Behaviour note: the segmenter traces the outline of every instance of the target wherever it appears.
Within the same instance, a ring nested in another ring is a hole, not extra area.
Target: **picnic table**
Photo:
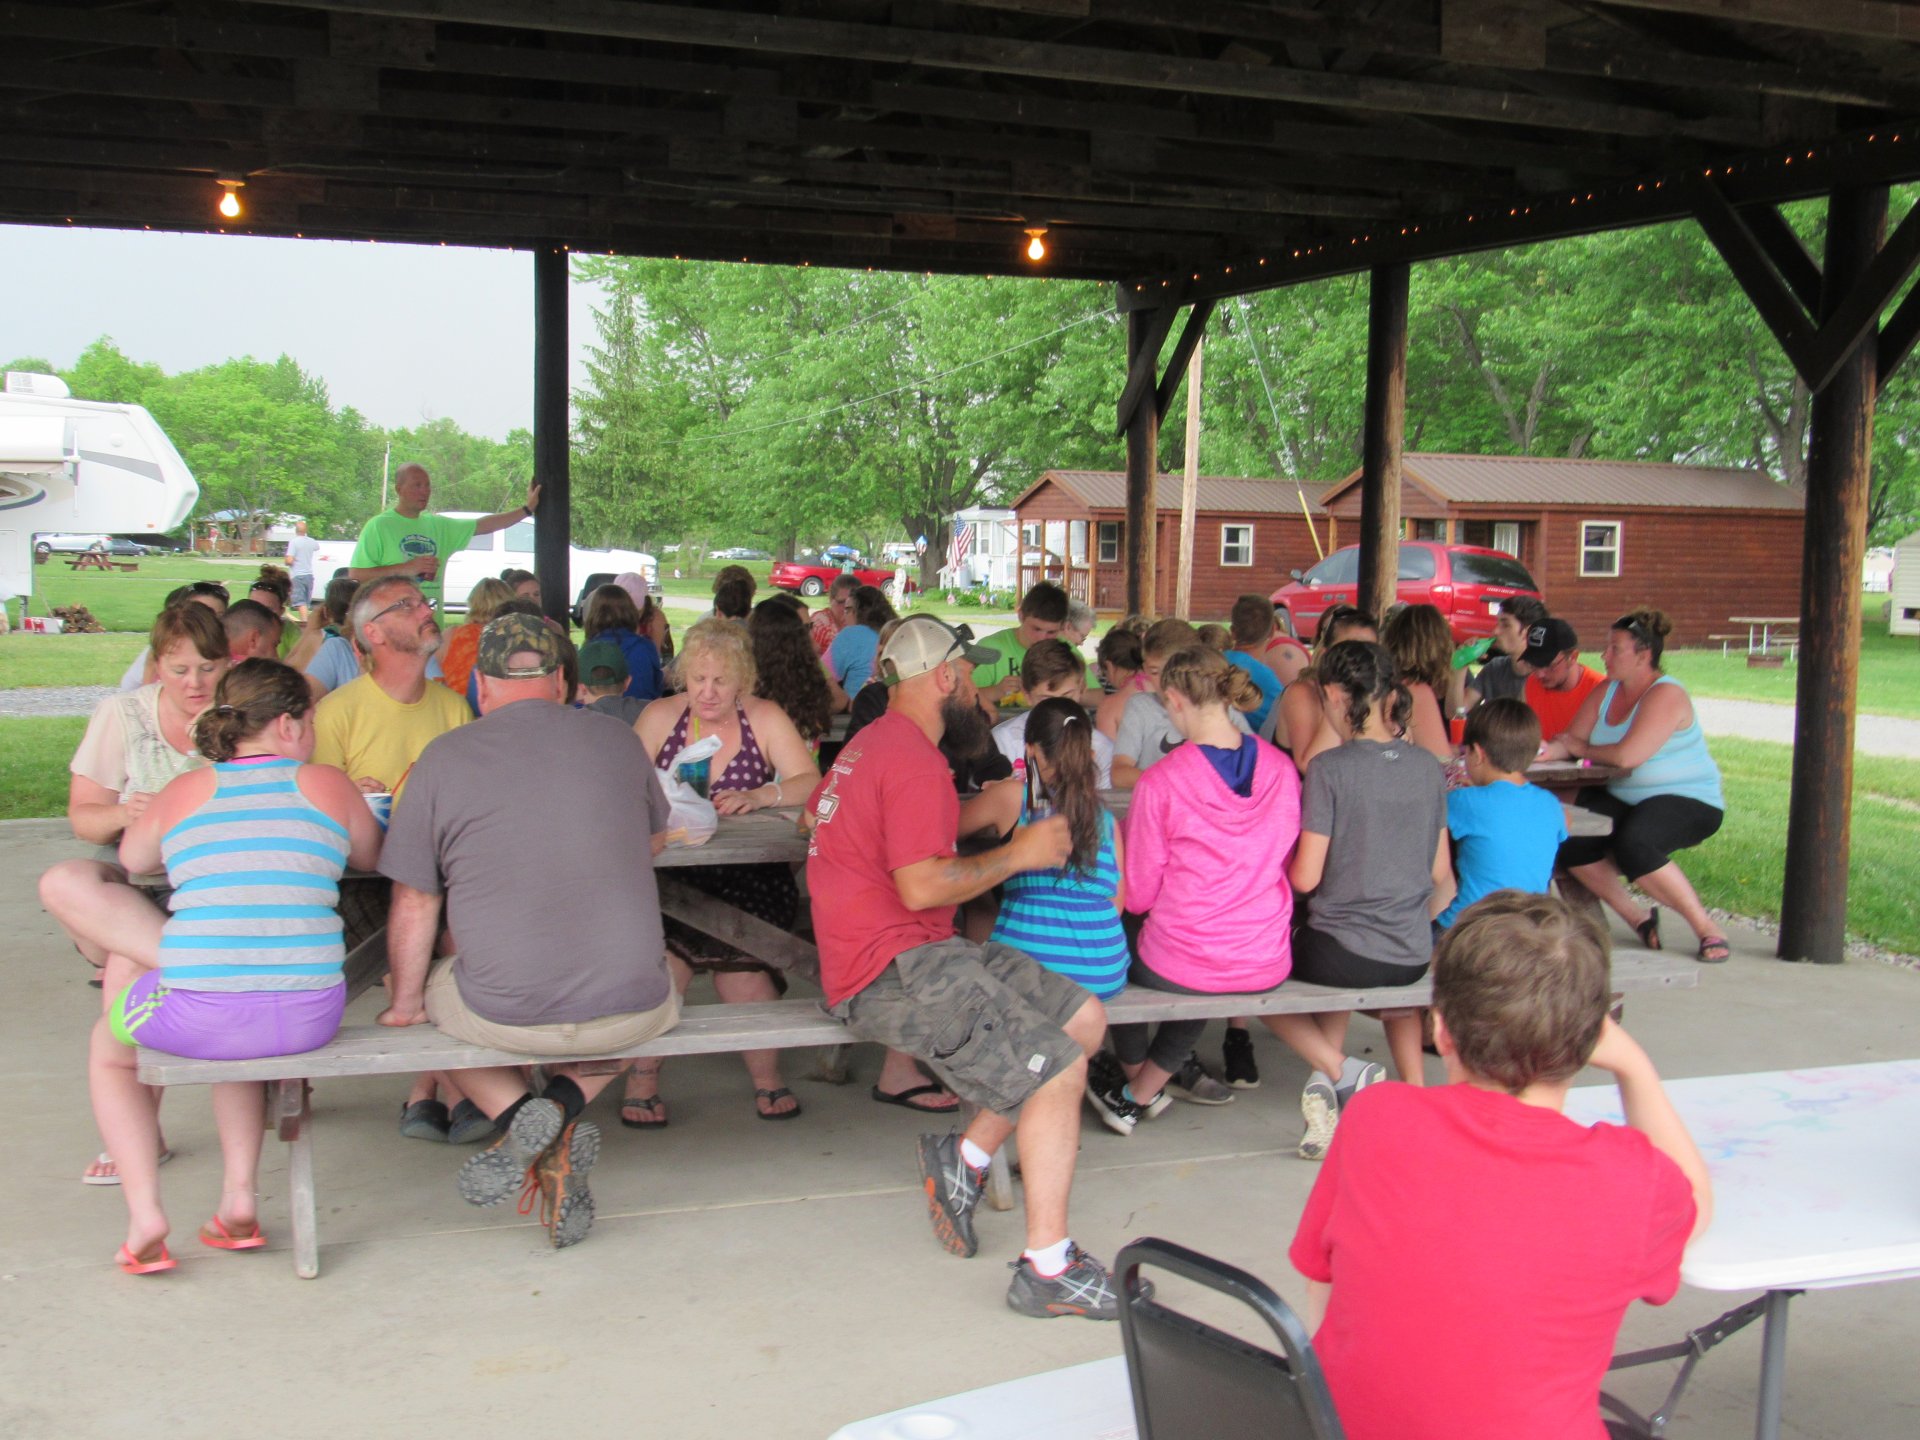
[[[1797,634],[1781,636],[1777,641],[1773,635],[1773,630],[1784,627],[1793,627],[1797,631],[1799,616],[1730,616],[1730,623],[1747,627],[1747,649],[1749,654],[1766,654],[1776,644],[1797,648],[1798,641]],[[1758,644],[1755,640],[1756,630],[1759,634]]]
[[[1529,767],[1526,773],[1529,781],[1542,788],[1558,792],[1603,785],[1631,774],[1631,768],[1578,760],[1539,761]]]
[[[66,562],[70,569],[77,571],[90,570],[111,571],[115,569],[131,571],[138,568],[138,561],[114,561],[110,552],[90,550],[67,556]]]

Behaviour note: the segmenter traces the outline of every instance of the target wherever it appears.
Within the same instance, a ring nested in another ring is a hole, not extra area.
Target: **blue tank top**
[[[1718,809],[1725,809],[1719,772],[1708,751],[1697,713],[1686,728],[1674,731],[1653,755],[1636,767],[1629,776],[1608,783],[1608,792],[1626,804],[1636,804],[1662,794],[1693,799]],[[1624,721],[1614,725],[1606,718],[1618,688],[1618,682],[1611,682],[1605,687],[1589,743],[1594,746],[1617,744],[1629,730],[1639,707],[1637,703]],[[1654,685],[1680,683],[1664,675]]]
[[[196,812],[177,823],[161,838],[162,855],[174,890],[158,953],[163,977],[169,988],[205,991],[290,991],[326,989],[343,983],[343,924],[337,912],[338,884],[349,854],[349,831],[301,795],[295,778],[301,763],[276,756],[215,764],[215,792]]]
[[[1127,979],[1129,948],[1113,898],[1120,884],[1115,848],[1115,823],[1111,814],[1102,810],[1098,855],[1085,873],[1072,867],[1020,873],[1005,881],[1002,904],[990,939],[1019,950],[1104,1000],[1122,989]],[[1023,803],[1022,825],[1034,818]]]

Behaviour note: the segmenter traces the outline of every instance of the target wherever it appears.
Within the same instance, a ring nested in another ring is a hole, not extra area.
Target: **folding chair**
[[[1122,1286],[1121,1326],[1134,1403],[1138,1440],[1341,1440],[1345,1435],[1304,1326],[1282,1299],[1258,1277],[1163,1239],[1143,1238],[1124,1247],[1115,1259],[1115,1272]],[[1160,1269],[1236,1298],[1254,1310],[1278,1339],[1278,1354],[1160,1304],[1139,1274],[1143,1266]]]

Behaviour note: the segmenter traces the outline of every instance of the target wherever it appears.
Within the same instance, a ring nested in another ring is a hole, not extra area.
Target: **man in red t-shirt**
[[[1540,719],[1543,744],[1554,740],[1567,728],[1588,695],[1605,677],[1580,663],[1578,635],[1567,621],[1551,616],[1532,627],[1526,632],[1526,647],[1517,658],[1517,666],[1526,674],[1524,700]]]
[[[1502,890],[1468,908],[1440,942],[1433,964],[1434,1035],[1451,1083],[1426,1089],[1385,1082],[1362,1090],[1344,1112],[1289,1252],[1295,1268],[1308,1279],[1314,1342],[1348,1440],[1605,1440],[1598,1392],[1625,1309],[1636,1299],[1663,1305],[1677,1290],[1682,1251],[1711,1219],[1708,1171],[1643,1050],[1610,1018],[1607,950],[1599,929],[1555,898]],[[1568,1083],[1586,1062],[1615,1075],[1627,1124],[1583,1127],[1561,1114]]]
[[[1105,1010],[1089,993],[1009,946],[971,942],[955,934],[954,909],[1017,873],[1063,866],[1072,851],[1066,820],[1054,816],[1019,827],[1010,843],[980,856],[957,858],[958,801],[938,743],[952,713],[970,705],[956,663],[983,660],[949,625],[918,615],[899,625],[878,659],[876,672],[891,689],[888,710],[847,742],[808,804],[813,833],[807,868],[826,1004],[854,1035],[898,1049],[928,1064],[949,1088],[979,1108],[964,1135],[920,1136],[919,1161],[935,1236],[951,1253],[969,1257],[978,1251],[972,1220],[992,1154],[1019,1127],[1028,1246],[1016,1264],[1007,1304],[1024,1314],[1117,1319],[1117,1298],[1104,1265],[1071,1243],[1066,1208],[1076,1157],[1087,1058],[1105,1035]]]

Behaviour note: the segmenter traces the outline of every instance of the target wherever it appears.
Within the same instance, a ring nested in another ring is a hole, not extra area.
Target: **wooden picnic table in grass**
[[[1730,616],[1730,624],[1746,626],[1747,632],[1748,653],[1767,653],[1775,644],[1798,647],[1797,631],[1800,621],[1799,616]],[[1774,638],[1773,631],[1791,626],[1797,633]],[[1759,631],[1759,641],[1755,641],[1755,630]]]
[[[94,570],[110,572],[116,569],[128,571],[138,570],[138,561],[115,561],[108,551],[84,551],[67,557],[66,562],[69,568],[75,571]]]

